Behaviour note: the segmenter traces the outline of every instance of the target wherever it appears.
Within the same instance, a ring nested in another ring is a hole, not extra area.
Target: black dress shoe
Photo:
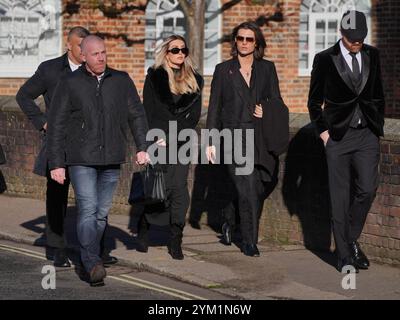
[[[67,267],[71,267],[71,264],[66,253],[66,250],[57,248],[54,252],[54,263],[53,263],[55,267],[62,267],[66,268]]]
[[[89,274],[89,281],[91,286],[94,287],[104,286],[104,279],[106,276],[106,271],[102,263],[99,263],[93,267]]]
[[[231,226],[227,223],[225,222],[222,226],[222,232],[223,240],[224,244],[229,245],[231,245],[232,241],[232,230]]]
[[[254,244],[250,244],[246,243],[242,245],[242,252],[247,256],[259,257],[260,255],[260,253],[256,245]]]
[[[353,259],[356,266],[360,269],[364,269],[364,270],[368,269],[369,265],[370,265],[369,261],[366,256],[362,251],[358,242],[357,241],[350,243],[350,247],[352,254]]]
[[[189,220],[189,223],[193,229],[201,230],[201,227],[198,221]]]
[[[138,239],[136,243],[136,251],[144,253],[147,253],[148,251],[148,245],[147,241],[144,241],[140,239]]]
[[[174,260],[183,260],[184,258],[184,256],[182,250],[181,245],[178,245],[173,243],[171,244],[172,243],[168,244],[168,252]]]
[[[102,256],[102,261],[104,266],[108,266],[113,265],[117,263],[118,263],[118,259],[115,257],[108,254],[106,254]]]
[[[358,273],[359,271],[357,267],[354,262],[354,260],[351,256],[341,259],[338,260],[338,264],[337,268],[339,272],[344,273],[349,273],[353,272]]]

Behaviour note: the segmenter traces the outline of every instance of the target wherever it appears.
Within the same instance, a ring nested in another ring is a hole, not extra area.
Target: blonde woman
[[[194,129],[199,121],[201,110],[201,91],[203,84],[203,79],[195,70],[185,39],[178,35],[171,35],[161,44],[157,51],[154,66],[149,68],[144,87],[143,101],[150,129],[162,129],[169,138],[169,128],[170,122],[176,122],[178,133],[183,129],[190,128]],[[162,165],[164,174],[168,199],[163,206],[146,206],[139,222],[139,232],[137,246],[137,250],[141,252],[148,252],[148,238],[147,233],[149,224],[164,225],[170,224],[171,238],[168,244],[168,251],[173,259],[181,260],[184,258],[181,247],[185,217],[189,204],[189,195],[187,187],[188,164],[181,164],[177,156],[178,163],[174,164],[170,159],[166,159],[166,164]],[[162,148],[166,148],[166,155],[173,143],[177,149],[186,142],[179,143],[174,139],[158,139],[157,144]]]

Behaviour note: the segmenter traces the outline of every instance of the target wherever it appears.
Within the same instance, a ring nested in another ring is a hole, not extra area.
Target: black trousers
[[[370,208],[375,197],[378,184],[378,167],[380,156],[380,149],[379,138],[367,128],[359,129],[349,128],[342,140],[336,141],[329,139],[326,146],[326,153],[327,161],[332,214],[332,224],[338,258],[342,259],[350,255],[349,244],[357,240],[361,234],[363,228]]]
[[[188,173],[189,165],[177,164],[172,165],[166,165],[166,172],[165,176],[166,188],[168,200],[167,205],[167,209],[170,213],[170,223],[173,225],[178,225],[182,227],[184,226],[185,222],[186,213],[188,209],[190,200],[187,184]]]
[[[53,180],[50,175],[50,171],[47,171],[47,180],[46,203],[46,231],[47,245],[51,247],[57,248],[61,248],[61,249],[66,247],[66,243],[64,235],[64,220],[66,215],[68,200],[68,193],[70,182],[68,175],[66,170],[67,178],[62,185]]]
[[[260,172],[260,168],[256,166],[251,174],[247,175],[236,175],[235,172],[236,164],[228,164],[228,170],[231,178],[235,186],[236,192],[236,200],[232,201],[224,211],[224,217],[229,224],[231,225],[235,223],[235,214],[234,203],[236,203],[238,207],[240,223],[240,229],[243,243],[253,244],[257,244],[258,240],[259,222],[263,207],[264,201],[273,190],[276,184],[276,180],[268,182],[262,181]]]
[[[156,205],[146,205],[144,211],[146,215],[146,219],[150,224],[163,225],[177,225],[183,228],[185,224],[186,213],[189,207],[190,199],[187,184],[189,165],[177,164],[163,164],[161,166],[163,171],[165,183],[167,198],[166,204]]]

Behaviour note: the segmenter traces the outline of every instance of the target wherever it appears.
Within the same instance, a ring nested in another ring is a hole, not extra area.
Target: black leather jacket
[[[86,66],[82,65],[77,71],[67,75],[59,82],[52,100],[49,114],[48,139],[47,153],[50,169],[64,167],[68,165],[103,165],[120,164],[125,162],[126,155],[127,133],[129,127],[135,141],[137,151],[146,150],[147,144],[145,138],[148,128],[145,112],[134,84],[126,72],[117,71],[107,67],[100,82],[86,70]]]

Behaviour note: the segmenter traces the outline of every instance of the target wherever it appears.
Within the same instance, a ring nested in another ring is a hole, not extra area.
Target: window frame
[[[362,10],[366,15],[367,19],[367,23],[369,31],[371,30],[371,20],[370,16],[371,12],[371,0],[337,0],[333,3],[334,0],[329,0],[324,4],[320,2],[323,0],[310,0],[308,10],[304,10],[305,6],[303,6],[305,0],[301,2],[300,16],[298,50],[298,76],[303,77],[308,77],[311,75],[312,65],[315,55],[320,51],[315,50],[316,35],[315,30],[315,20],[321,20],[321,15],[323,15],[326,23],[332,18],[336,16],[338,23],[338,39],[341,38],[339,27],[341,18],[344,12],[349,9],[355,10],[353,9],[360,10],[356,7],[361,4],[368,7],[369,12]],[[307,54],[307,60],[308,68],[302,68],[301,65],[302,60],[300,55],[305,53]],[[312,12],[315,3],[318,3],[323,6],[324,12]],[[305,15],[307,18],[307,30],[301,30],[300,26],[302,19]],[[306,35],[307,41],[305,50],[300,47],[303,42],[300,42],[300,37]],[[370,44],[371,36],[371,32],[368,32],[365,42]],[[326,10],[334,5],[336,6],[337,10],[333,12]],[[324,50],[330,46],[321,49]],[[338,5],[342,2],[342,6]]]
[[[160,21],[165,19],[163,18],[172,14],[170,12],[177,11],[181,12],[183,17],[185,18],[183,11],[178,9],[180,4],[172,5],[171,7],[172,11],[161,10],[161,5],[164,0],[153,0],[152,6],[156,2],[156,7],[146,8],[146,27],[147,31],[146,34],[145,41],[149,40],[153,41],[155,40],[155,46],[154,50],[162,41],[161,36],[163,28],[160,27]],[[206,49],[206,33],[205,33],[203,57],[203,74],[206,76],[212,75],[214,71],[216,65],[221,62],[221,45],[220,41],[222,34],[222,14],[217,14],[217,28],[206,28],[205,31],[215,31],[217,35],[217,43],[216,48],[210,49]],[[207,52],[215,52],[217,58],[215,62],[211,65],[207,66],[205,59]],[[145,63],[144,67],[146,73],[148,68],[154,64],[154,59],[147,59],[147,53],[153,51],[147,50],[145,43]],[[155,26],[151,25],[151,29],[147,24],[147,14],[149,9],[151,14],[151,12],[155,13]],[[208,0],[217,2],[217,7],[215,11],[207,11],[212,13],[216,12],[220,9],[221,5],[221,0]],[[154,32],[156,39],[147,39],[147,32]],[[178,31],[177,34],[182,34]]]

